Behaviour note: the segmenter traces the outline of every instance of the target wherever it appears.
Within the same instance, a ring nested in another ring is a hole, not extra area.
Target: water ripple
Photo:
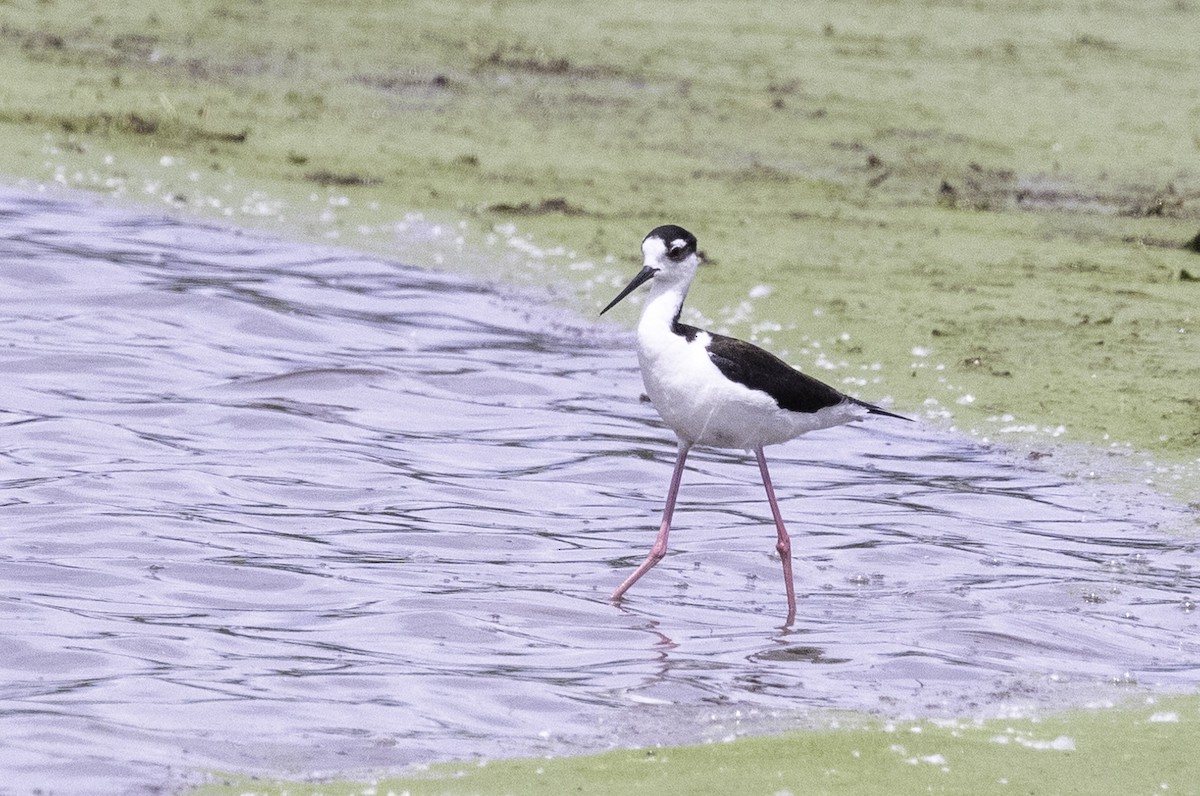
[[[1020,464],[966,440],[887,421],[830,430],[774,450],[773,476],[795,540],[800,606],[796,627],[782,631],[783,589],[757,470],[739,453],[697,452],[685,477],[671,555],[616,609],[605,598],[646,552],[656,526],[675,446],[644,402],[627,335],[571,318],[533,297],[348,253],[300,246],[78,202],[0,191],[0,365],[6,377],[0,400],[0,696],[4,781],[17,790],[150,791],[198,768],[293,772],[391,766],[449,756],[533,753],[724,736],[747,715],[787,726],[819,707],[934,713],[1056,697],[1112,682],[1194,687],[1200,677],[1194,542],[1159,530],[1177,518],[1170,509]]]

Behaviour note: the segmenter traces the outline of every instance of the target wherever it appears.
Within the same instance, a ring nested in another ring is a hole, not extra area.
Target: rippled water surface
[[[1059,478],[925,426],[885,420],[828,430],[772,450],[773,476],[796,546],[800,618],[783,631],[784,598],[772,528],[752,457],[697,450],[686,473],[669,556],[615,609],[605,598],[645,553],[653,538],[674,455],[674,441],[645,404],[628,333],[567,316],[531,298],[367,257],[285,243],[77,202],[0,191],[0,733],[4,739],[0,789],[132,793],[173,786],[200,769],[303,774],[393,766],[448,757],[581,751],[621,744],[718,738],[770,722],[786,727],[821,707],[913,712],[964,711],[1116,682],[1193,687],[1200,679],[1195,544],[1158,529],[1171,513]]]

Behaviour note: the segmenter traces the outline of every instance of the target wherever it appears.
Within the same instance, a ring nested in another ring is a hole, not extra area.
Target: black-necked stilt
[[[777,549],[782,561],[788,604],[787,625],[793,622],[796,608],[792,573],[790,540],[776,500],[763,450],[764,446],[787,441],[807,432],[847,423],[869,414],[908,419],[847,395],[795,369],[767,351],[744,341],[713,333],[679,322],[682,306],[700,261],[695,236],[681,227],[667,224],[654,229],[642,240],[643,268],[600,314],[604,314],[643,283],[654,279],[637,327],[637,351],[647,394],[660,415],[679,437],[679,447],[659,533],[646,559],[612,594],[614,603],[665,555],[672,516],[687,455],[694,445],[754,450],[777,530]]]

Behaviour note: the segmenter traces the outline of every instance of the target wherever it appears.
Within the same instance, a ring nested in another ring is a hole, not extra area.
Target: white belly
[[[704,347],[709,336],[701,332],[690,344],[681,336],[671,333],[663,334],[660,329],[639,329],[638,354],[647,394],[664,420],[682,440],[714,447],[752,449],[789,440],[809,431],[842,424],[863,414],[854,404],[844,403],[812,413],[793,412],[780,408],[771,396],[727,379],[711,361]]]

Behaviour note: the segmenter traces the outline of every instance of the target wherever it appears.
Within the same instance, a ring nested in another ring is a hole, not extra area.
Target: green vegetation
[[[758,340],[852,392],[989,437],[1040,447],[1050,435],[1121,451],[1111,468],[1194,497],[1200,439],[1200,258],[1185,246],[1200,230],[1200,51],[1194,46],[1200,6],[1189,2],[1101,4],[1034,0],[983,4],[888,2],[747,5],[733,2],[577,5],[533,2],[77,2],[0,3],[0,126],[6,141],[0,171],[229,218],[289,235],[335,240],[424,264],[465,269],[516,283],[550,282],[583,312],[592,312],[630,272],[644,231],[668,220],[692,227],[712,262],[691,299],[703,319]]]
[[[616,751],[593,756],[442,764],[416,774],[369,782],[306,783],[234,778],[196,789],[191,796],[276,796],[386,794],[648,794],[853,794],[859,796],[929,793],[962,794],[1200,794],[1200,701],[1178,698],[1138,708],[1085,710],[1045,719],[893,722],[700,746]]]

